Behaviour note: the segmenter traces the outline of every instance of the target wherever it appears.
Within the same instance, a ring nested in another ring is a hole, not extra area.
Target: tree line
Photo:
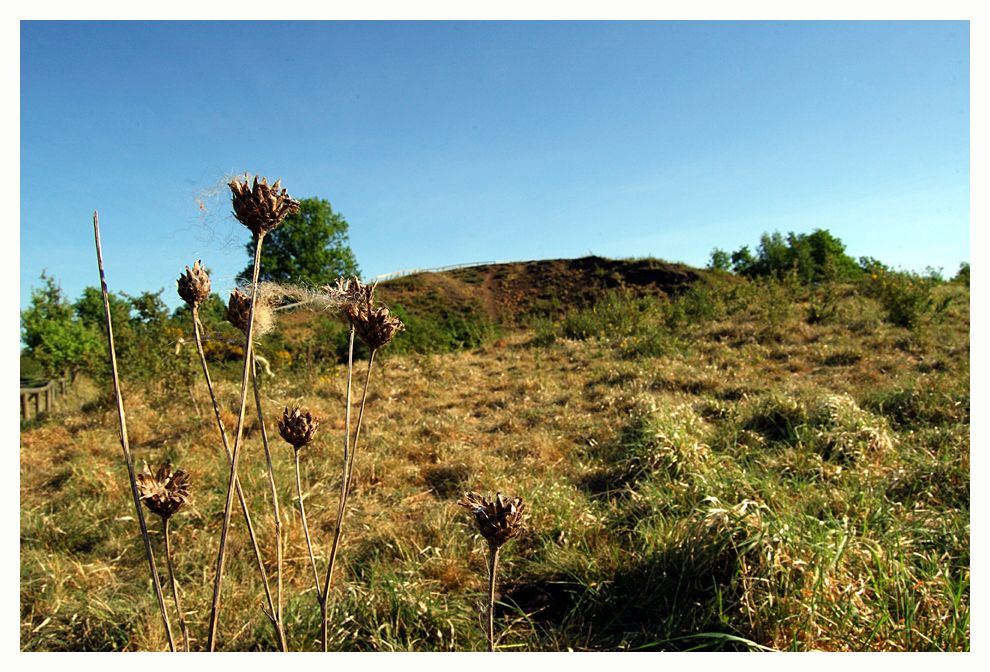
[[[858,260],[845,253],[846,246],[840,239],[824,229],[815,229],[811,234],[790,232],[784,235],[777,231],[762,234],[755,253],[746,244],[731,253],[719,248],[713,248],[707,268],[731,272],[749,278],[772,277],[780,280],[790,275],[805,284],[836,280],[857,280],[866,276],[889,275],[918,275],[893,269],[873,257],[861,256]],[[919,277],[938,283],[945,280],[940,269],[929,267]],[[964,261],[952,280],[969,284],[970,264]]]

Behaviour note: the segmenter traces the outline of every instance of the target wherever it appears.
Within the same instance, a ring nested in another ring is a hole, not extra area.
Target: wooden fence
[[[371,278],[368,282],[372,283],[385,281],[413,274],[429,272],[440,272],[477,266],[492,265],[505,262],[489,261],[482,261],[480,262],[471,262],[432,268],[423,268],[407,269],[384,274]]]
[[[60,399],[65,396],[68,382],[65,378],[45,381],[29,381],[21,380],[20,395],[20,415],[23,420],[32,417],[37,417],[42,413],[48,413],[56,407]],[[30,414],[33,407],[33,416]]]

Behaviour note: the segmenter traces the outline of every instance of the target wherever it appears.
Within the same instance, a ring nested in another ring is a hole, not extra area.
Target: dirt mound
[[[379,288],[379,295],[386,304],[398,303],[413,312],[457,310],[466,307],[481,308],[491,320],[506,324],[516,324],[533,315],[557,315],[572,308],[592,305],[609,289],[627,287],[643,293],[672,294],[680,292],[700,277],[698,270],[687,266],[652,259],[618,260],[590,256],[576,259],[559,259],[484,265],[439,272],[418,273],[382,283]]]

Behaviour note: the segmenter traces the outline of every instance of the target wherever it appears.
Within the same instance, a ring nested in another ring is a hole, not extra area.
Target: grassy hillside
[[[485,650],[482,616],[487,587],[483,542],[456,499],[466,490],[522,496],[531,515],[522,534],[503,548],[496,624],[504,650],[969,650],[969,289],[945,283],[916,305],[911,329],[896,325],[893,311],[910,288],[883,288],[878,279],[804,287],[789,281],[751,281],[654,261],[618,262],[591,258],[472,268],[403,278],[381,286],[381,297],[406,318],[407,328],[375,371],[331,603],[331,642],[333,650]],[[21,427],[21,648],[27,650],[162,650],[165,646],[120,454],[114,407],[105,393],[94,393],[82,408]],[[292,650],[317,648],[320,619],[296,504],[292,452],[272,428],[284,405],[305,404],[325,420],[315,443],[304,451],[304,499],[321,569],[333,534],[343,427],[344,368],[334,362],[315,369],[335,331],[310,313],[284,314],[279,330],[258,346],[271,361],[274,377],[263,377],[265,416],[273,441],[286,547],[286,624]],[[155,464],[166,458],[192,475],[194,501],[172,520],[177,569],[194,648],[203,648],[227,472],[204,387],[140,387],[124,384],[134,459]],[[274,646],[242,520],[234,517],[220,633],[222,650],[271,650]],[[274,560],[271,516],[257,419],[250,422],[240,471],[264,551]],[[234,425],[239,379],[218,372],[227,427]],[[442,352],[418,353],[419,346],[450,337]]]

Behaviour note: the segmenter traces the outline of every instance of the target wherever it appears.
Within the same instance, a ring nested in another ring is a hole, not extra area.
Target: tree
[[[953,277],[952,282],[963,284],[968,288],[970,287],[970,263],[966,262],[961,262],[957,274]]]
[[[267,234],[263,247],[259,280],[315,286],[330,284],[336,277],[358,275],[359,271],[354,255],[348,244],[348,223],[341,214],[333,211],[329,202],[319,198],[309,198],[300,200],[300,211],[288,216],[280,226]],[[246,247],[251,260],[248,265],[238,276],[239,281],[250,281],[253,268],[254,242],[249,242]]]
[[[846,254],[845,250],[846,246],[840,239],[824,229],[816,229],[810,234],[801,236],[803,242],[809,247],[813,267],[811,280],[854,279],[863,273],[854,259]]]
[[[710,258],[708,265],[708,269],[716,270],[729,271],[731,266],[731,260],[729,254],[725,251],[716,247],[711,251]]]
[[[48,376],[57,376],[68,372],[73,375],[86,364],[87,360],[100,346],[97,333],[74,317],[73,307],[64,296],[61,289],[54,279],[42,272],[43,287],[32,290],[31,303],[29,308],[21,312],[21,325],[22,339],[28,352],[44,369]]]
[[[742,275],[748,276],[752,274],[752,269],[756,263],[748,246],[744,245],[732,253],[730,258],[733,272]]]
[[[800,281],[807,284],[836,279],[855,279],[862,274],[863,258],[859,264],[845,253],[845,244],[826,230],[816,229],[810,234],[789,232],[786,237],[778,232],[762,234],[755,257],[747,246],[743,246],[730,255],[733,272],[752,278],[771,276],[780,279],[793,272]]]

